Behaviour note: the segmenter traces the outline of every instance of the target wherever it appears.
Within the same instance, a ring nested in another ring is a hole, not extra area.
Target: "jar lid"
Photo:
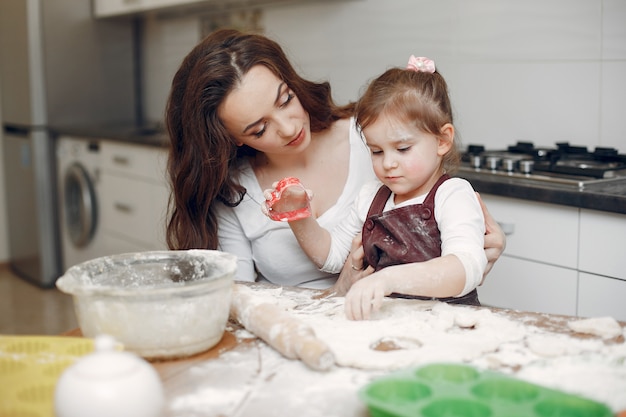
[[[106,335],[100,335],[95,338],[94,343],[95,349],[93,353],[82,358],[74,364],[72,371],[76,377],[94,379],[122,378],[130,376],[134,373],[139,371],[144,364],[143,360],[133,354],[119,350],[119,346],[113,337]]]

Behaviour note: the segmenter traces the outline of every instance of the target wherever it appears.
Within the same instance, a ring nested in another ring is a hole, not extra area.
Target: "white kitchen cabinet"
[[[490,212],[501,225],[507,234],[506,255],[526,259],[536,262],[576,269],[578,253],[578,230],[579,212],[577,208],[511,198],[481,194]]]
[[[577,307],[577,278],[578,272],[574,270],[512,257],[503,255],[486,278],[484,284],[478,288],[479,298],[482,305],[513,309],[525,311],[557,314],[576,315]]]
[[[488,195],[481,195],[492,215],[502,226],[507,236],[506,250],[486,279],[484,285],[478,288],[481,304],[537,312],[576,315],[578,236],[578,209],[517,199]]]
[[[579,270],[595,274],[626,280],[626,216],[620,214],[581,209],[580,214],[580,247]]]
[[[626,321],[626,281],[619,279],[579,272],[578,307],[577,312],[579,316],[588,317],[596,317],[611,316],[617,320]]]
[[[532,311],[589,317],[610,315],[617,319],[626,321],[626,216],[619,214],[482,194],[483,199],[495,219],[500,223],[507,234],[507,245],[504,253],[486,279],[485,284],[478,289],[481,302],[486,305]]]
[[[94,0],[93,4],[94,10],[94,15],[97,17],[105,17],[129,13],[137,12],[141,10],[149,0]]]
[[[580,214],[580,233],[579,278],[578,314],[585,317],[610,315],[617,319],[626,321],[626,216],[620,214],[581,209]]]
[[[178,11],[192,9],[196,10],[202,8],[206,11],[244,10],[253,7],[262,7],[270,5],[297,3],[308,3],[321,0],[282,0],[278,2],[275,0],[93,0],[94,8],[94,16],[99,18],[128,15],[142,13],[164,9],[172,9]]]
[[[127,142],[103,141],[101,146],[102,164],[103,173],[143,180],[147,182],[159,185],[167,184],[166,175],[167,150],[164,148],[153,146],[135,144]]]
[[[101,146],[102,168],[100,188],[101,198],[101,224],[104,242],[108,252],[116,253],[143,250],[163,250],[168,248],[165,242],[166,209],[169,192],[166,184],[165,173],[166,151],[162,148],[124,143],[104,141]]]
[[[142,12],[161,8],[178,6],[191,5],[197,3],[211,3],[207,0],[94,0],[94,15],[97,17],[107,17]]]

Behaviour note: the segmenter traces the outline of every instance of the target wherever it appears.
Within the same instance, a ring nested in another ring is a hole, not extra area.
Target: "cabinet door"
[[[104,17],[125,14],[141,11],[145,9],[149,0],[94,0],[94,15],[97,17]]]
[[[129,144],[120,142],[103,141],[101,148],[102,164],[104,173],[111,173],[115,175],[144,180],[160,185],[166,183],[165,168],[166,168],[167,152],[164,148]]]
[[[164,201],[157,204],[156,197],[164,196],[163,187],[149,183],[108,174],[101,177],[102,215],[103,233],[112,234],[137,242],[141,242],[149,246],[160,247],[164,245],[163,240],[165,224],[164,215]]]
[[[127,239],[123,239],[117,236],[108,234],[103,236],[101,241],[103,247],[107,254],[107,255],[111,255],[125,253],[149,251],[163,249],[159,248],[152,247],[142,242],[132,242]]]
[[[207,3],[208,6],[211,3],[219,3],[214,0],[147,0],[150,4],[149,7],[154,9],[159,8],[178,6],[183,6],[192,5],[196,3]]]
[[[102,164],[102,171],[100,188],[101,198],[101,221],[103,233],[129,243],[129,247],[139,247],[149,250],[166,249],[165,236],[167,202],[169,197],[169,189],[166,182],[165,169],[167,153],[164,148],[109,141],[103,141],[101,148]]]
[[[165,234],[167,225],[167,209],[170,192],[170,188],[165,185],[158,185],[151,188],[151,201],[152,207],[151,216],[156,225],[152,235],[155,240],[153,242],[153,249],[164,250],[168,249],[166,242]]]
[[[580,217],[580,249],[579,270],[592,273],[626,280],[626,215],[582,209]]]
[[[211,3],[211,0],[95,0],[94,13],[96,17],[103,17],[141,12],[176,6],[185,6],[200,3]]]
[[[578,315],[586,317],[594,317],[611,316],[616,319],[622,321],[626,321],[626,281],[618,279],[605,277],[581,272],[579,278]]]
[[[578,271],[510,257],[503,255],[486,278],[484,284],[478,288],[479,299],[483,305],[534,312],[569,315],[576,315],[577,277]]]
[[[575,269],[577,268],[578,245],[578,232],[579,210],[575,208],[557,205],[489,195],[481,195],[492,215],[502,226],[507,236],[507,240],[505,252],[508,255],[543,263]]]

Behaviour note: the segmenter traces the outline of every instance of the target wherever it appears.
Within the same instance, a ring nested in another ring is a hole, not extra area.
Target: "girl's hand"
[[[266,200],[261,207],[263,213],[271,219],[278,221],[293,221],[303,219],[311,216],[310,202],[313,195],[312,191],[304,188],[297,178],[288,177],[272,184],[273,189],[266,189],[263,193]]]
[[[379,310],[387,291],[384,279],[373,274],[359,280],[352,285],[345,298],[345,312],[348,319],[353,320],[366,320],[370,318],[371,313]]]
[[[486,232],[484,239],[485,252],[487,257],[488,263],[485,269],[481,283],[482,284],[486,276],[490,271],[505,249],[506,245],[506,238],[502,229],[495,219],[491,215],[481,198],[479,193],[476,193],[484,215],[485,220]]]

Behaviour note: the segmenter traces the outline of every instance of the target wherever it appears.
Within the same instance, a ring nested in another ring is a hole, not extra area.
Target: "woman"
[[[167,242],[171,249],[207,248],[231,252],[239,258],[237,280],[267,280],[278,285],[328,288],[337,281],[336,275],[321,272],[303,251],[286,223],[273,222],[262,213],[263,191],[283,177],[295,176],[317,193],[310,209],[322,227],[330,229],[345,219],[361,185],[374,178],[368,150],[360,138],[352,118],[354,105],[338,106],[333,102],[329,83],[312,83],[298,76],[278,44],[265,37],[232,30],[219,30],[208,36],[188,54],[174,78],[166,112],[166,121],[171,143],[168,166],[173,193],[170,203],[171,215],[167,229]],[[485,212],[487,220],[486,254],[492,266],[504,249],[504,235],[493,219]],[[360,276],[352,270],[349,278],[341,280],[341,292]],[[362,258],[362,250],[356,241],[351,256],[352,264]]]

